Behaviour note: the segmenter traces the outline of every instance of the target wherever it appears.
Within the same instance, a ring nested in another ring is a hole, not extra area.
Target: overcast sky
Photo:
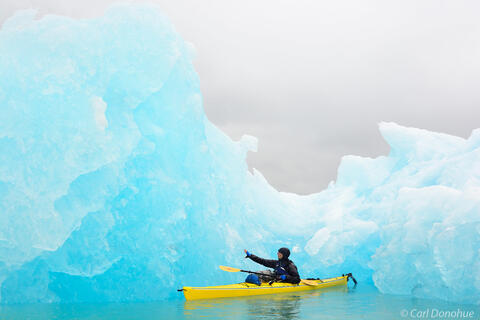
[[[335,176],[342,155],[351,154],[373,157],[388,153],[388,147],[379,134],[377,124],[381,121],[393,121],[401,124],[468,137],[473,129],[480,126],[480,2],[459,0],[345,1],[213,0],[206,1],[156,0],[184,39],[194,44],[197,50],[195,65],[200,77],[206,112],[211,121],[237,141],[243,133],[259,137],[259,151],[249,155],[249,165],[260,170],[277,190],[306,194],[321,191]],[[79,17],[99,16],[114,0],[67,1],[63,0],[1,0],[0,5],[0,19],[1,23],[17,9],[36,8],[41,14],[53,13]]]

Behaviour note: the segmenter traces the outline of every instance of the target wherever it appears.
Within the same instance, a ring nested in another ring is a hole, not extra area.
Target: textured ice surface
[[[203,111],[198,79],[191,62],[193,50],[155,8],[142,6],[115,6],[98,19],[77,20],[56,16],[36,18],[34,12],[21,12],[4,23],[0,35],[0,302],[111,301],[154,300],[176,296],[175,289],[183,285],[209,285],[240,281],[245,275],[220,272],[218,264],[256,268],[252,262],[244,260],[241,249],[246,248],[259,255],[274,256],[279,246],[290,246],[302,276],[331,276],[351,271],[362,281],[373,281],[380,291],[477,303],[480,299],[480,130],[467,139],[386,123],[379,124],[381,133],[391,147],[390,156],[373,159],[351,156],[343,157],[336,180],[323,192],[306,196],[276,192],[257,171],[249,173],[245,160],[247,152],[256,150],[256,139],[247,135],[235,143],[208,121]]]

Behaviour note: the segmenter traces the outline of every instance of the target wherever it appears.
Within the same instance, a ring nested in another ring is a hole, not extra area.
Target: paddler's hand
[[[280,278],[279,279],[283,281],[287,280],[286,279],[286,275],[282,275],[278,277]]]
[[[251,256],[251,252],[250,254],[249,251],[248,252],[245,248],[244,251],[246,255],[246,259],[247,258]]]

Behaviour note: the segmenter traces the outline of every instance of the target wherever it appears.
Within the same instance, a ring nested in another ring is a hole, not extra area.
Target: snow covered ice
[[[255,266],[243,258],[242,251],[246,247],[258,255],[273,256],[279,246],[290,246],[302,276],[333,276],[351,271],[361,282],[372,282],[383,292],[436,298],[465,303],[480,303],[480,130],[475,130],[468,139],[387,123],[379,124],[380,132],[391,148],[390,154],[373,159],[351,156],[342,158],[337,178],[326,190],[307,196],[278,192],[255,170],[250,174],[245,160],[248,151],[256,151],[258,141],[250,135],[234,142],[210,122],[204,114],[198,76],[192,67],[193,47],[181,39],[167,19],[151,6],[118,5],[111,8],[100,18],[81,20],[52,15],[37,19],[34,11],[22,11],[4,22],[0,35],[0,303],[91,301],[146,301],[174,297],[182,285],[213,285],[242,281],[243,275],[222,272],[217,268],[220,264],[250,268]]]

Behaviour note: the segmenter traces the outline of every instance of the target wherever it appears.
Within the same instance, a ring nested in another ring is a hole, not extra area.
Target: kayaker
[[[300,283],[300,277],[295,264],[289,259],[290,253],[290,249],[283,247],[277,251],[278,260],[270,260],[261,258],[251,253],[245,249],[244,251],[247,258],[249,258],[255,262],[269,268],[273,268],[274,272],[269,272],[278,280],[282,282],[286,282],[296,284]],[[262,272],[267,275],[268,275],[268,272]]]

